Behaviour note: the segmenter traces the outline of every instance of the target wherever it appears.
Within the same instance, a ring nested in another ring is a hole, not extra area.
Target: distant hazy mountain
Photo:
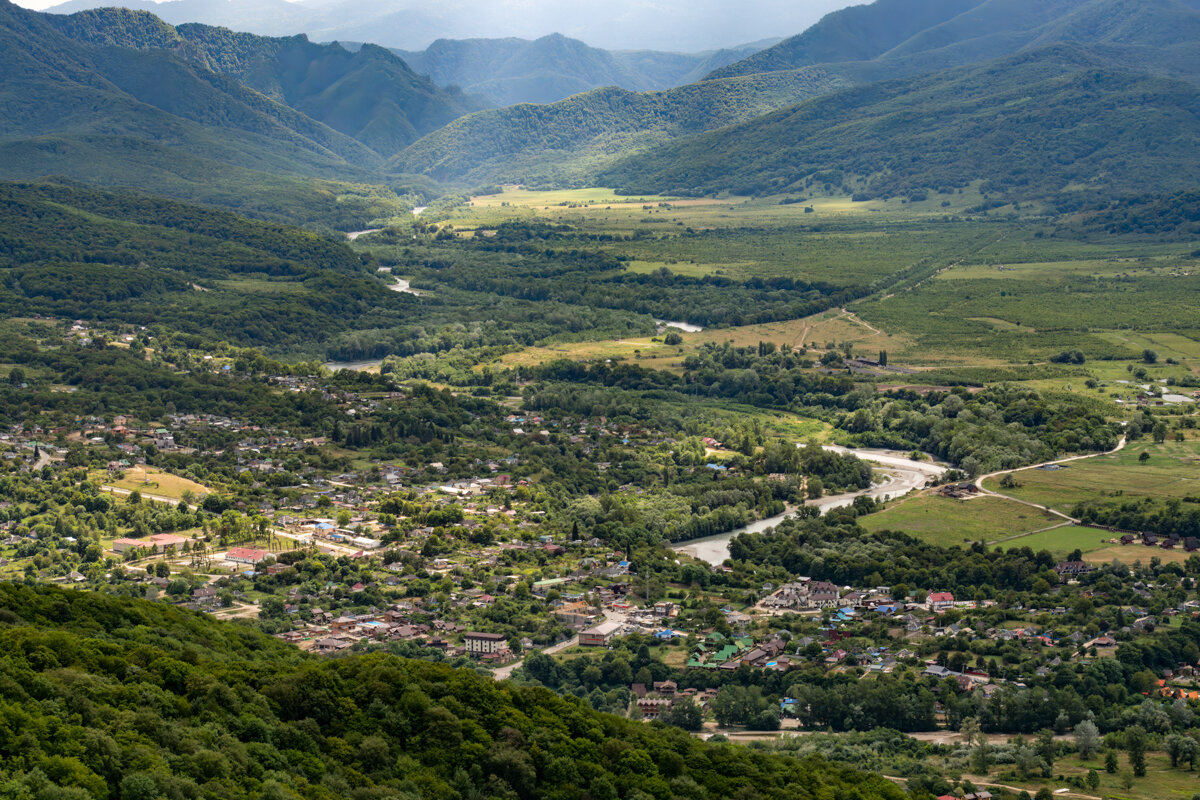
[[[778,124],[760,129],[752,116],[847,87],[906,77],[938,76],[949,68],[1025,53],[1044,53],[1055,44],[1072,44],[1100,70],[1127,74],[1115,83],[1134,87],[1149,75],[1200,81],[1200,0],[931,0],[878,0],[873,4],[836,11],[802,34],[710,74],[710,80],[659,95],[628,96],[595,92],[542,108],[480,112],[416,142],[391,163],[448,180],[483,180],[520,177],[588,182],[619,180],[628,187],[665,186],[692,191],[792,185],[813,162],[807,139],[791,141],[789,135],[818,138],[819,129]],[[936,133],[897,125],[873,105],[859,106],[852,91],[836,97],[873,132],[886,120],[888,136],[873,135],[883,154],[891,148],[938,173],[922,155],[921,142],[937,141]],[[968,73],[1003,94],[1012,75],[1032,94],[1016,99],[1035,110],[1043,101],[1081,123],[1052,82],[1027,81],[1028,71],[1007,69],[1001,73]],[[824,122],[862,134],[847,117],[835,123],[827,114],[838,107],[813,103],[801,108],[822,110]],[[645,154],[645,150],[733,123],[746,124],[686,142]],[[858,140],[848,134],[838,155],[856,165]],[[1081,139],[1053,156],[1074,162],[1073,147],[1085,147]],[[911,93],[917,118],[932,126],[937,117],[926,117]],[[1076,107],[1102,111],[1085,96]],[[886,183],[874,182],[870,192],[893,191]],[[1011,117],[995,107],[992,115],[1010,125]],[[1050,170],[1039,192],[1062,173]],[[916,92],[906,84],[892,84],[891,91]],[[828,158],[821,169],[844,169]],[[789,168],[784,153],[803,160]],[[1117,151],[1131,143],[1116,140]],[[981,173],[998,165],[980,164]],[[903,106],[891,110],[903,117]]]
[[[88,43],[146,49],[165,49],[234,79],[359,141],[386,157],[457,117],[486,106],[482,102],[440,89],[430,80],[413,72],[398,56],[372,44],[351,52],[338,45],[317,45],[302,37],[270,38],[197,24],[187,24],[174,28],[147,12],[111,8],[81,12],[69,16],[47,15],[43,19],[71,38]]]
[[[875,61],[879,67],[874,74],[881,78],[924,71],[983,61],[1029,48],[1064,42],[1088,43],[1132,47],[1156,48],[1200,41],[1195,9],[1200,8],[1199,0],[935,0],[876,0],[872,5],[852,7],[831,14],[806,31],[738,62],[715,70],[710,77],[727,77],[796,68],[820,63]],[[1159,53],[1146,54],[1158,62],[1165,61]]]
[[[929,190],[953,190],[982,179],[985,190],[1017,197],[1049,197],[1063,192],[1125,195],[1186,190],[1200,183],[1200,88],[1195,83],[1121,71],[1089,47],[1055,45],[983,64],[845,90],[726,129],[678,141],[625,160],[599,174],[598,181],[635,192],[769,194],[807,191],[815,183],[832,183],[868,197],[922,194]]]
[[[827,12],[849,4],[853,0],[745,0],[737,4],[722,0],[613,0],[599,5],[558,0],[351,0],[304,0],[294,3],[283,0],[172,0],[159,4],[144,0],[72,0],[49,10],[55,13],[69,13],[115,3],[132,9],[149,10],[172,24],[197,22],[275,37],[305,33],[314,41],[357,41],[410,50],[424,49],[437,39],[501,38],[514,37],[534,39],[557,32],[585,41],[591,46],[612,49],[647,49],[674,52],[703,52],[767,38],[808,27]]]
[[[499,107],[523,102],[550,103],[596,88],[614,86],[633,91],[666,89],[693,82],[715,69],[747,57],[768,44],[745,46],[713,52],[687,54],[656,51],[605,51],[557,34],[532,41],[514,38],[452,40],[441,38],[424,51],[395,51],[417,72],[428,75],[439,85],[460,87],[469,94],[482,96]]]
[[[83,43],[63,35],[41,15],[0,0],[0,153],[0,178],[19,179],[61,176],[100,183],[151,189],[159,193],[223,203],[258,213],[283,204],[282,195],[296,187],[290,178],[367,178],[380,163],[380,156],[359,142],[226,77],[165,50],[140,51]]]

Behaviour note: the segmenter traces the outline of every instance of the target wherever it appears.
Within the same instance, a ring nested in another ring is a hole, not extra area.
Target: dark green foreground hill
[[[658,723],[648,725],[594,712],[578,700],[561,698],[545,689],[499,684],[470,671],[376,654],[320,661],[246,628],[150,602],[54,588],[0,585],[0,784],[14,797],[146,800],[157,798],[448,798],[595,798],[842,798],[898,800],[906,795],[887,781],[821,762],[759,753],[733,745],[708,745]]]

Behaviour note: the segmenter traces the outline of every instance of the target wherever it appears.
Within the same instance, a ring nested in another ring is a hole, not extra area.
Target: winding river
[[[926,461],[918,462],[910,460],[906,453],[897,451],[847,448],[827,445],[826,450],[855,456],[872,463],[877,480],[870,488],[857,492],[834,495],[808,501],[806,505],[814,506],[824,512],[849,505],[859,496],[868,496],[876,499],[900,497],[913,490],[923,488],[928,480],[942,475],[949,467]],[[758,521],[725,533],[680,543],[672,548],[677,552],[684,553],[714,565],[720,564],[730,556],[729,544],[733,538],[743,533],[758,533],[774,527],[791,515],[791,511]]]

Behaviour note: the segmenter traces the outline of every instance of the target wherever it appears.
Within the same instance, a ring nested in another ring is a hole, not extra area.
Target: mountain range
[[[440,86],[460,86],[466,93],[482,96],[497,107],[523,103],[551,103],[592,89],[613,86],[632,91],[662,90],[696,82],[715,70],[746,58],[774,41],[751,44],[708,52],[689,54],[647,50],[608,51],[588,46],[583,42],[556,33],[531,41],[517,38],[497,39],[439,39],[422,51],[396,51],[415,71],[428,75]]]
[[[0,178],[27,180],[52,176],[152,191],[184,199],[224,205],[257,216],[360,227],[404,205],[396,190],[420,195],[505,181],[537,186],[608,185],[635,192],[764,194],[805,190],[819,173],[839,176],[815,182],[868,197],[957,189],[974,182],[1011,197],[1048,197],[1074,192],[1141,194],[1184,191],[1197,176],[1200,57],[1200,0],[883,0],[834,12],[801,34],[732,62],[735,52],[695,56],[600,50],[564,36],[437,42],[425,51],[393,51],[377,45],[318,44],[303,36],[267,37],[194,23],[173,26],[146,12],[110,9],[66,15],[37,14],[0,0],[0,63],[7,76],[0,95]],[[552,103],[511,102],[570,94]]]
[[[873,175],[890,153],[911,155],[928,174],[922,185],[958,185],[978,179],[1016,188],[1024,168],[999,144],[1032,132],[1042,144],[1060,149],[1034,159],[1057,158],[1094,172],[1085,186],[1126,189],[1146,178],[1180,188],[1178,180],[1160,168],[1169,152],[1184,160],[1178,176],[1190,175],[1193,118],[1192,92],[1200,75],[1200,0],[882,0],[831,14],[804,33],[712,73],[702,82],[663,93],[627,97],[604,89],[536,109],[495,109],[462,118],[405,149],[391,166],[449,181],[598,182],[640,191],[653,187],[692,192],[763,191],[795,186],[805,171],[844,170],[862,178],[861,193],[916,190],[915,177],[882,179]],[[1071,172],[1054,168],[1026,187],[1043,195],[1075,185],[1074,181],[1053,182]],[[1168,151],[1151,151],[1146,140],[1172,144]],[[1098,114],[1111,126],[1100,133],[1094,125]],[[1100,95],[1088,74],[1103,75]],[[1148,120],[1172,126],[1165,129],[1147,126]]]
[[[351,52],[337,44],[314,44],[302,35],[283,38],[266,37],[193,23],[172,27],[148,12],[104,8],[68,16],[48,15],[43,19],[69,38],[91,44],[148,50],[165,50],[214,72],[229,77],[279,103],[288,106],[356,140],[385,157],[460,116],[488,105],[484,101],[441,89],[427,78],[417,74],[401,59],[384,48],[368,44]]]
[[[287,36],[304,33],[315,41],[365,41],[393,48],[420,51],[439,39],[510,38],[536,39],[557,32],[606,49],[644,49],[686,53],[712,51],[805,29],[825,13],[846,5],[852,0],[748,0],[734,5],[723,0],[619,0],[595,6],[558,0],[440,0],[434,4],[420,0],[230,0],[121,0],[121,6],[151,12],[172,24],[197,22],[270,36]],[[51,8],[52,13],[69,13],[109,5],[117,0],[71,0]]]

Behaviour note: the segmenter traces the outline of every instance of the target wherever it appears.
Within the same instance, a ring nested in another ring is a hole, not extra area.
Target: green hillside
[[[0,591],[0,780],[9,796],[49,800],[189,798],[347,798],[373,800],[420,798],[652,798],[733,796],[800,799],[835,797],[898,800],[906,795],[886,780],[816,760],[768,755],[732,745],[703,744],[679,729],[633,722],[591,711],[582,701],[558,697],[546,689],[495,683],[473,672],[377,655],[320,661],[249,629],[146,601],[52,588],[5,584]]]
[[[311,352],[329,337],[346,330],[404,320],[415,298],[390,291],[370,275],[371,270],[346,244],[294,228],[250,220],[229,213],[128,192],[102,192],[86,188],[0,184],[0,314],[7,317],[39,314],[60,318],[118,321],[128,324],[165,324],[187,333],[280,351],[304,346]]]
[[[373,194],[345,182],[372,180],[381,157],[359,142],[234,81],[163,50],[139,51],[82,43],[62,35],[41,15],[0,1],[0,135],[0,179],[35,180],[47,176],[61,176],[112,186],[136,187],[185,199],[228,205],[252,214],[335,225],[359,225],[380,215],[367,212],[357,200],[335,209],[339,196]]]
[[[983,0],[877,0],[869,5],[857,5],[831,13],[807,30],[743,60],[714,71],[709,78],[724,78],[757,73],[781,71],[822,63],[870,60],[883,54],[924,30],[950,19],[980,4]]]
[[[1178,191],[1192,187],[1200,176],[1200,90],[1194,84],[1114,71],[1103,60],[1082,49],[1060,46],[973,67],[843,91],[728,129],[669,144],[643,156],[634,156],[601,173],[597,180],[635,192],[706,193],[726,191],[763,194],[803,190],[818,172],[861,195],[873,197],[953,190],[981,180],[986,192],[1010,193],[1015,197],[1042,197],[1073,191],[1125,194]]]
[[[352,53],[338,44],[322,45],[311,43],[304,36],[270,38],[197,24],[187,24],[173,28],[148,12],[109,8],[62,16],[49,15],[44,18],[68,37],[88,43],[142,49],[167,49],[206,68],[231,77],[270,98],[361,142],[383,156],[390,156],[423,135],[468,112],[484,107],[479,101],[442,90],[431,81],[419,75],[394,54],[382,48],[367,45]]]
[[[791,69],[822,63],[840,63],[860,82],[883,80],[970,64],[1061,43],[1097,45],[1110,58],[1133,67],[1191,79],[1200,78],[1200,59],[1196,44],[1200,39],[1200,16],[1195,5],[1174,0],[938,0],[878,0],[872,4],[848,8],[828,15],[808,30],[737,63],[715,70],[709,77],[725,77]]]
[[[661,92],[636,93],[614,88],[600,89],[545,106],[527,104],[481,112],[459,119],[408,148],[387,164],[394,171],[429,175],[439,180],[472,182],[493,181],[587,183],[599,167],[677,136],[703,132],[737,123],[847,84],[844,80],[820,68],[693,84]]]

